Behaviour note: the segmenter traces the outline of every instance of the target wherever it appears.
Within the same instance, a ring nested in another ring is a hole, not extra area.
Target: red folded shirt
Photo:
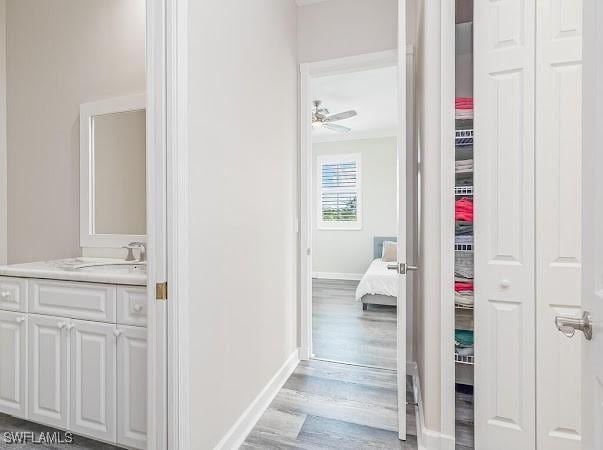
[[[455,202],[455,219],[465,221],[473,221],[473,204],[470,198],[464,197]]]
[[[471,97],[456,97],[455,100],[455,108],[458,109],[473,109],[473,98]]]
[[[474,287],[473,286],[473,282],[465,282],[455,281],[454,286],[455,291],[459,292],[460,291],[473,291]]]

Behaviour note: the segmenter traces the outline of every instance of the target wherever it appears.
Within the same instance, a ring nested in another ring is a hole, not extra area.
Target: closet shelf
[[[472,252],[473,250],[473,244],[465,244],[455,243],[454,247],[455,251],[463,251]]]
[[[473,145],[473,129],[457,129],[455,133],[455,146],[466,146]]]
[[[457,363],[470,365],[474,365],[474,361],[475,357],[473,355],[469,356],[464,356],[460,355],[457,353],[455,353],[455,362]]]
[[[458,186],[454,188],[455,190],[455,195],[473,195],[473,186]]]
[[[474,306],[472,305],[465,305],[455,304],[455,308],[459,310],[473,310],[474,308]]]

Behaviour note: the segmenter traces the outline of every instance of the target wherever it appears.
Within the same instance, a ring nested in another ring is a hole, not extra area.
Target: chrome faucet
[[[146,262],[146,247],[145,243],[141,242],[131,242],[126,246],[122,247],[128,250],[128,252],[125,261],[136,261],[132,250],[136,248],[140,249],[140,254],[138,262]]]

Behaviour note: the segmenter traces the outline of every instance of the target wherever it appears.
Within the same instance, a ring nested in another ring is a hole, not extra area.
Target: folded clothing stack
[[[458,355],[463,356],[474,356],[474,336],[473,331],[469,330],[463,330],[455,329],[455,351]]]
[[[464,277],[460,274],[458,274],[455,268],[455,280],[454,284],[455,294],[455,305],[468,307],[473,306],[474,302],[474,288],[473,279]]]
[[[466,280],[473,280],[474,276],[474,264],[473,253],[469,252],[455,252],[455,279],[459,278],[463,278]]]
[[[455,173],[459,174],[464,173],[472,173],[473,171],[473,159],[466,159],[464,160],[459,160],[455,161]]]
[[[456,200],[455,205],[455,220],[459,221],[463,221],[472,222],[473,220],[473,203],[471,199],[466,197],[462,197],[461,199]]]
[[[473,97],[455,97],[455,113],[457,119],[473,119]]]

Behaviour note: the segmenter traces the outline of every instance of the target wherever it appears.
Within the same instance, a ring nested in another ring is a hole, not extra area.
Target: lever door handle
[[[389,264],[387,265],[387,269],[396,271],[400,274],[407,274],[408,271],[418,271],[419,267],[418,266],[410,265],[406,263],[396,263],[394,264]]]
[[[555,325],[559,331],[569,338],[574,337],[576,330],[582,331],[586,339],[590,341],[592,338],[592,320],[590,314],[586,311],[584,311],[581,318],[558,316],[555,317]]]

